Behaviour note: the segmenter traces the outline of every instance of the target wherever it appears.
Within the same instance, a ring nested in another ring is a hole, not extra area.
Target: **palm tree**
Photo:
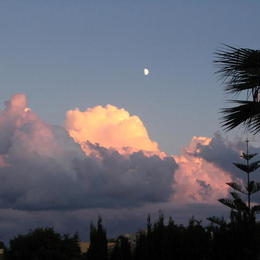
[[[260,101],[259,97],[260,85],[260,50],[255,50],[244,48],[236,48],[225,44],[223,49],[216,52],[216,58],[215,62],[218,68],[217,73],[223,81],[225,86],[225,91],[229,94],[237,94],[246,93],[245,100],[232,100],[231,102],[236,104],[235,106],[222,109],[223,116],[222,121],[222,125],[226,130],[230,130],[240,125],[241,124],[247,127],[250,132],[255,133],[260,132]]]

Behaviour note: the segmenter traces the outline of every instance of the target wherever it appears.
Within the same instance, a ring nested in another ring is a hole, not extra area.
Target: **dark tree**
[[[97,224],[96,228],[92,223],[90,226],[90,245],[89,249],[87,253],[87,259],[90,260],[107,260],[107,253],[108,255],[107,248],[107,241],[106,232],[102,224],[102,220],[99,216],[97,223]]]
[[[152,225],[151,225],[149,217],[148,219],[147,230],[139,233],[137,240],[134,256],[136,260],[147,259],[151,260],[155,259],[174,260],[186,260],[195,259],[193,260],[209,259],[210,243],[210,234],[207,230],[202,227],[201,223],[193,218],[191,219],[188,227],[181,226],[177,226],[171,218],[169,218],[168,224],[164,224],[164,217],[161,213],[158,220]]]
[[[69,235],[62,236],[54,231],[52,228],[38,228],[25,235],[19,235],[10,241],[10,247],[7,255],[8,259],[15,260],[73,260],[80,259],[80,249],[78,243],[78,238],[77,234],[72,237],[68,236]]]
[[[131,246],[127,237],[121,236],[120,235],[116,242],[116,244],[111,254],[111,260],[131,260],[132,258]]]
[[[255,50],[244,48],[237,48],[225,45],[225,49],[216,52],[216,58],[215,62],[219,68],[217,72],[223,80],[225,85],[225,91],[229,94],[244,94],[246,100],[232,100],[232,103],[236,104],[235,106],[221,110],[224,114],[222,123],[225,129],[230,130],[242,124],[247,127],[248,130],[254,133],[258,133],[260,130],[260,104],[259,100],[260,80],[260,50]]]
[[[246,153],[242,153],[241,157],[246,163],[234,163],[234,165],[246,175],[246,180],[245,184],[237,182],[226,183],[234,190],[230,192],[231,198],[225,198],[219,199],[220,202],[231,209],[230,222],[226,223],[223,219],[219,219],[215,217],[209,218],[210,221],[221,226],[221,229],[215,231],[215,241],[219,246],[223,246],[222,243],[230,245],[226,249],[221,251],[226,252],[225,258],[222,254],[222,259],[228,259],[230,257],[238,259],[257,259],[258,253],[259,252],[257,244],[259,243],[259,229],[257,224],[256,226],[255,215],[260,212],[260,205],[252,205],[252,195],[260,190],[260,183],[251,180],[251,174],[260,167],[260,161],[251,162],[251,159],[255,157],[258,154],[250,154],[248,151],[248,140],[247,143],[247,149]],[[216,246],[215,250],[218,251]],[[242,199],[244,195],[245,199]]]

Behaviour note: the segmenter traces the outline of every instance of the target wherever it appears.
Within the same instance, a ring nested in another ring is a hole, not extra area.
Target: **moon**
[[[150,72],[148,68],[144,68],[144,74],[145,76],[149,75]]]

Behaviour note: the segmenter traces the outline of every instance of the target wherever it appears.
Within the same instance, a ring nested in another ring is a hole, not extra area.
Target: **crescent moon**
[[[150,72],[148,68],[144,68],[144,74],[145,76],[149,75]]]

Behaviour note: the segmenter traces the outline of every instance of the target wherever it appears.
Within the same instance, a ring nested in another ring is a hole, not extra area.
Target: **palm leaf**
[[[226,84],[225,88],[227,92],[236,93],[245,90],[252,90],[253,95],[258,92],[258,88],[260,81],[260,69],[260,51],[242,48],[237,48],[226,45],[225,44],[223,49],[215,53],[217,59],[214,61],[219,68],[217,72]]]
[[[253,133],[256,133],[260,131],[260,102],[252,101],[233,100],[232,102],[238,104],[238,106],[227,108],[222,109],[221,112],[224,115],[221,120],[221,123],[225,130],[230,130],[242,124],[249,128],[247,129]]]

